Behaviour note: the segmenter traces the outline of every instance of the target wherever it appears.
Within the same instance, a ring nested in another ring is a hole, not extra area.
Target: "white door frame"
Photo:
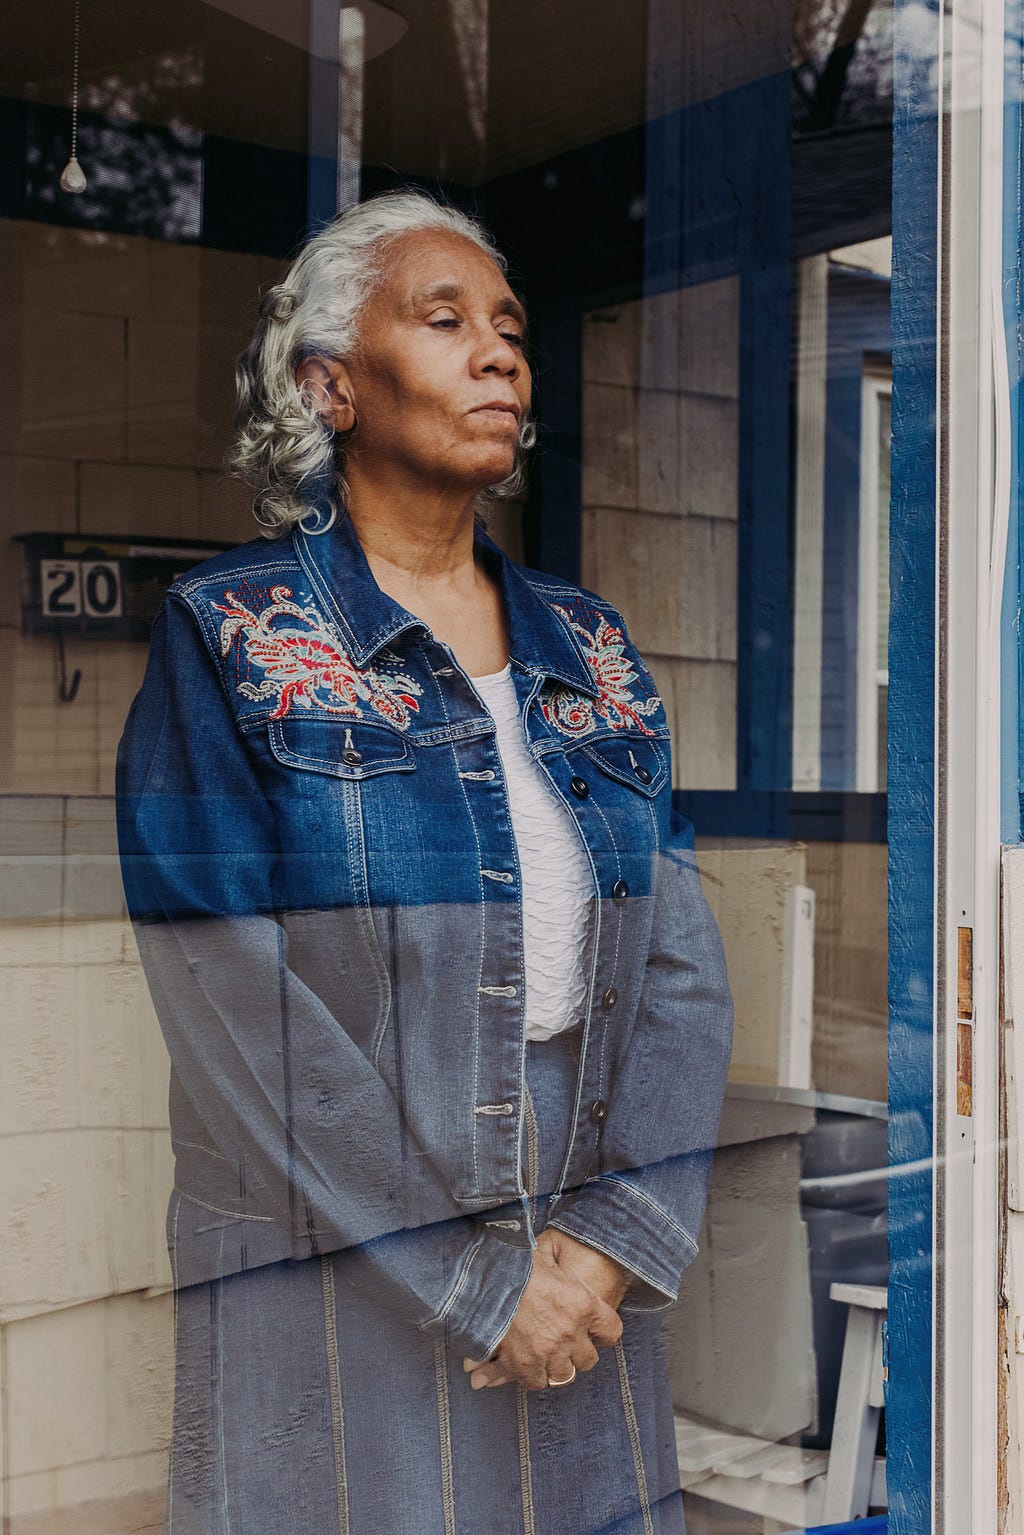
[[[934,1529],[947,1535],[998,1530],[998,1398],[999,1070],[1000,626],[1009,488],[1008,391],[1002,318],[1002,226],[1003,0],[945,0],[940,53],[940,279],[937,423],[938,465],[936,635],[936,850],[934,1408]],[[970,953],[960,931],[971,933]]]

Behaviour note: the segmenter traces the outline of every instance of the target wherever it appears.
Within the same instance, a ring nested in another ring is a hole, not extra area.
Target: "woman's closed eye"
[[[456,330],[461,326],[462,322],[458,316],[445,316],[428,321],[430,327],[452,331]],[[519,331],[512,329],[508,330],[498,330],[498,334],[511,345],[520,348],[524,345],[525,338]]]

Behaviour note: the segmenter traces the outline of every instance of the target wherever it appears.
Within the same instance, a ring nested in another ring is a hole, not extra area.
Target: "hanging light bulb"
[[[74,9],[74,22],[71,155],[61,174],[59,182],[61,189],[68,193],[79,194],[86,189],[87,179],[77,158],[77,131],[79,76],[79,41],[80,35],[79,0],[75,0]]]

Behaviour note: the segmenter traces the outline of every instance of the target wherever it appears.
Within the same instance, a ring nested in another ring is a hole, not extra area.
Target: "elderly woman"
[[[729,1049],[730,1007],[721,948],[672,799],[668,731],[661,702],[613,607],[568,582],[516,568],[482,531],[481,498],[513,488],[532,435],[524,311],[506,281],[504,261],[475,221],[415,193],[395,193],[356,207],[315,235],[264,304],[255,337],[240,363],[236,466],[253,488],[255,513],[267,534],[176,579],[155,627],[149,669],[126,726],[119,762],[120,833],[126,889],[150,986],[169,1049],[176,1180],[167,1223],[176,1294],[176,1382],[167,1535],[675,1535],[683,1521],[660,1319],[696,1249]]]

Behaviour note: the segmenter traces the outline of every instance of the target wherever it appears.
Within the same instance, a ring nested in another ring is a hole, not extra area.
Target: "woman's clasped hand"
[[[533,1390],[572,1382],[576,1372],[590,1371],[598,1361],[598,1349],[615,1346],[622,1334],[622,1324],[617,1312],[629,1282],[629,1272],[606,1255],[554,1228],[547,1228],[537,1238],[532,1271],[508,1330],[493,1357],[486,1361],[463,1360],[473,1390],[515,1382]]]

